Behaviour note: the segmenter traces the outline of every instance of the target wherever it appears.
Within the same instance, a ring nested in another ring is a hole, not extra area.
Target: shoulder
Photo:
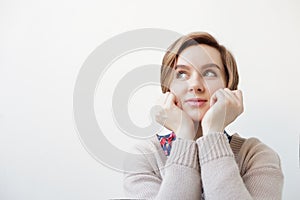
[[[156,135],[154,135],[144,140],[142,140],[136,143],[133,147],[133,149],[136,153],[148,155],[146,154],[153,154],[151,153],[156,152],[161,149],[161,147],[158,139]]]
[[[160,166],[158,166],[161,161],[164,157],[161,150],[160,144],[156,136],[157,135],[155,135],[145,140],[142,140],[135,144],[132,148],[132,153],[128,154],[128,157],[125,159],[124,164],[125,170],[128,172],[137,172],[141,173],[152,172],[159,170]]]
[[[250,169],[266,167],[279,169],[281,166],[280,159],[278,155],[273,149],[256,138],[248,138],[248,139],[240,137],[236,134],[232,136],[235,137],[239,137],[243,142],[238,153],[236,158],[240,165],[242,165],[245,170]]]

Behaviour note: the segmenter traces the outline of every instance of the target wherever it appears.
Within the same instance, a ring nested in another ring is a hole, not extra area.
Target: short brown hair
[[[222,45],[220,45],[214,37],[208,33],[204,32],[195,32],[181,37],[174,42],[168,49],[163,59],[161,69],[161,77],[160,77],[162,92],[164,93],[169,91],[169,86],[172,80],[172,70],[177,62],[178,57],[182,51],[191,46],[195,45],[204,44],[212,47],[216,49],[220,52],[223,65],[224,65],[226,82],[227,86],[226,87],[232,90],[236,90],[238,86],[239,78],[236,61],[231,53]]]

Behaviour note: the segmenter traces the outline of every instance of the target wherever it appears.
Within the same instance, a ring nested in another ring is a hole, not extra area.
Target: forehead
[[[225,69],[222,63],[220,52],[216,49],[210,46],[202,44],[198,45],[194,45],[187,48],[181,52],[179,56],[177,61],[177,65],[186,65],[198,68],[207,64],[212,63],[218,65],[221,69]]]

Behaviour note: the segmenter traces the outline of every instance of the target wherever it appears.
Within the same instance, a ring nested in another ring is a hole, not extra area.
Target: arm
[[[174,141],[170,155],[167,159],[165,165],[158,169],[154,169],[156,164],[152,161],[156,159],[149,157],[152,154],[145,154],[141,153],[136,159],[127,162],[127,169],[136,169],[129,172],[125,173],[124,180],[124,189],[126,197],[142,199],[200,199],[201,194],[201,190],[199,168],[197,149],[197,146],[195,142],[191,140],[187,140],[178,138],[178,139]],[[164,175],[163,179],[159,176],[160,171],[164,171]]]
[[[249,149],[247,150],[242,150],[237,159],[241,159],[242,167],[242,177],[227,139],[225,135],[220,133],[212,133],[197,140],[197,142],[199,149],[199,157],[201,169],[202,181],[205,197],[207,199],[241,199],[245,200],[250,199],[273,199],[271,200],[281,199],[281,196],[283,184],[283,176],[280,166],[280,162],[276,153],[264,145],[264,149],[257,149],[257,147],[248,147],[245,143],[243,149]],[[261,142],[258,146],[262,146]]]
[[[267,146],[254,138],[252,138],[245,142],[242,149],[239,153],[239,157],[244,159],[244,165],[240,167],[243,180],[247,188],[253,199],[282,199],[282,193],[284,178],[281,167],[280,159],[277,153]]]
[[[201,194],[200,175],[197,147],[196,142],[192,140],[195,134],[193,123],[191,119],[181,108],[180,102],[173,93],[168,92],[163,94],[159,102],[155,117],[156,121],[175,133],[177,138],[173,143],[171,152],[169,157],[162,157],[161,150],[160,148],[158,153],[146,154],[140,151],[140,155],[130,161],[132,163],[130,167],[134,166],[134,170],[127,170],[132,172],[125,174],[124,187],[126,195],[132,198],[161,199],[200,199]],[[160,173],[163,172],[164,176],[161,178]],[[159,159],[165,160],[162,163]]]

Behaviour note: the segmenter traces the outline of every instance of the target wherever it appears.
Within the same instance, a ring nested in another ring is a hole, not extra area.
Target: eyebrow
[[[221,69],[217,64],[213,63],[210,63],[206,64],[200,67],[203,69],[214,67],[218,68],[220,71]],[[176,70],[178,68],[189,69],[190,67],[191,66],[183,65],[176,65],[174,69]]]

